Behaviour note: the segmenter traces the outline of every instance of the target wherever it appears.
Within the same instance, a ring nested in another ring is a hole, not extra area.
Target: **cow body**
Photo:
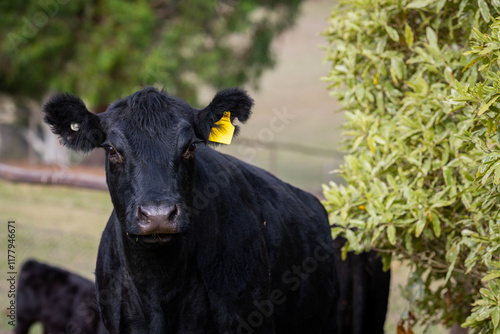
[[[101,146],[107,151],[106,174],[114,209],[102,235],[96,268],[96,282],[99,302],[104,322],[110,333],[336,333],[335,321],[337,285],[335,275],[334,253],[326,211],[316,198],[279,180],[265,171],[218,152],[206,146],[211,129],[218,128],[223,115],[245,122],[249,116],[253,101],[240,89],[220,91],[206,108],[197,110],[180,100],[151,88],[147,88],[111,105],[106,112],[98,116],[90,113],[80,99],[67,95],[57,96],[45,105],[46,120],[67,146],[84,151]]]
[[[194,212],[191,217],[192,233],[186,236],[180,236],[169,244],[145,252],[135,241],[124,241],[118,218],[113,214],[108,222],[100,245],[96,273],[102,311],[108,326],[122,333],[139,331],[147,327],[151,333],[332,333],[327,322],[333,321],[334,283],[332,246],[326,213],[318,200],[311,195],[278,180],[266,172],[206,147],[200,147],[197,152],[194,192],[200,196],[194,198]],[[226,179],[222,181],[214,171],[224,171]],[[123,315],[132,318],[134,322],[124,322]],[[112,293],[113,298],[103,300],[106,293]]]
[[[346,259],[342,260],[341,250],[345,243],[346,239],[339,237],[334,240],[334,245],[336,264],[336,271],[339,288],[339,293],[337,301],[337,308],[336,320],[338,333],[349,334],[383,334],[386,315],[388,306],[388,302],[390,287],[390,279],[391,275],[390,271],[383,271],[383,265],[379,255],[376,251],[371,251],[358,254],[351,252],[347,253]]]
[[[103,334],[107,332],[100,320],[99,311],[96,302],[96,296],[94,283],[80,276],[59,268],[40,263],[34,260],[28,260],[23,266],[20,273],[17,297],[17,320],[15,334],[27,334],[32,324],[36,322],[41,322],[45,333],[58,333]]]

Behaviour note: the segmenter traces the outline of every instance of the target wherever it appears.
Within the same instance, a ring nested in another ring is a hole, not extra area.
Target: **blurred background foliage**
[[[154,1],[136,0],[126,1],[114,0],[76,1],[60,0],[16,0],[0,2],[0,35],[5,36],[0,42],[0,91],[19,98],[41,99],[50,91],[65,91],[81,96],[95,111],[102,112],[110,102],[121,96],[128,95],[141,86],[159,84],[167,88],[170,93],[195,103],[200,89],[205,86],[215,89],[241,85],[248,82],[256,84],[263,71],[274,66],[274,58],[270,48],[272,40],[295,22],[301,0],[226,0]]]
[[[360,251],[373,248],[380,251],[387,269],[393,259],[408,261],[412,273],[401,291],[408,301],[407,312],[398,326],[398,333],[412,333],[413,326],[440,323],[448,327],[455,323],[475,327],[482,333],[499,332],[499,242],[498,214],[500,207],[497,183],[500,178],[500,167],[496,131],[500,119],[496,102],[499,96],[498,57],[500,47],[497,28],[489,32],[492,17],[500,14],[500,2],[479,0],[358,0],[352,1],[340,0],[331,13],[330,25],[325,34],[329,44],[326,58],[332,67],[325,80],[330,84],[331,94],[340,100],[346,112],[344,131],[347,156],[338,173],[347,181],[345,185],[334,183],[324,187],[325,205],[330,213],[333,236],[342,235],[348,239],[346,250]],[[476,305],[471,315],[471,303]]]
[[[64,150],[41,119],[40,104],[51,94],[58,91],[70,92],[83,98],[92,112],[103,112],[110,102],[134,92],[144,85],[155,85],[199,107],[208,102],[217,89],[243,85],[256,100],[252,121],[233,145],[222,150],[271,170],[290,181],[298,179],[299,186],[314,187],[316,193],[320,193],[320,184],[329,178],[328,172],[340,156],[331,150],[331,138],[339,136],[324,124],[319,136],[306,136],[300,139],[306,148],[287,147],[287,143],[298,140],[292,132],[298,128],[308,128],[324,119],[341,118],[330,114],[334,100],[329,100],[320,83],[311,82],[321,75],[321,51],[316,48],[321,41],[317,35],[324,27],[324,19],[330,6],[327,2],[309,7],[317,21],[308,20],[295,45],[289,46],[281,58],[280,73],[262,82],[262,76],[276,66],[276,45],[284,46],[283,33],[292,29],[302,11],[301,1],[267,0],[188,0],[123,1],[109,0],[83,1],[54,0],[0,1],[0,36],[0,129],[0,160],[10,161],[28,158],[31,164],[67,165],[82,161],[103,161],[94,154],[87,158]],[[260,140],[262,128],[268,128],[275,111],[279,113],[287,112],[295,117],[285,130]],[[324,149],[308,155],[307,166],[297,163],[309,147]],[[9,102],[13,96],[15,105]]]

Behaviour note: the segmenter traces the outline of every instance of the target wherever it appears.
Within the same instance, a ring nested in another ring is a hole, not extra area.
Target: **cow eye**
[[[116,150],[113,146],[109,145],[107,147],[106,145],[106,150],[110,157],[116,157],[118,154]]]
[[[196,142],[192,142],[188,147],[186,151],[183,156],[184,159],[190,159],[194,157],[194,153],[196,149],[197,145],[197,143]]]
[[[118,163],[123,162],[123,158],[120,154],[115,148],[115,147],[110,144],[106,144],[102,146],[105,150],[110,161],[114,163]]]

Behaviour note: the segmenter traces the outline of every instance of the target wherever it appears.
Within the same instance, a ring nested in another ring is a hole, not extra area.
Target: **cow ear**
[[[44,121],[51,126],[52,130],[55,134],[59,135],[62,143],[72,149],[86,152],[101,145],[105,138],[105,134],[102,128],[99,117],[88,110],[81,99],[70,94],[57,94],[50,99],[43,107],[43,111],[45,114]]]
[[[209,105],[200,111],[196,126],[196,132],[204,141],[208,141],[229,144],[234,132],[234,136],[238,135],[239,129],[238,125],[233,127],[234,118],[245,124],[251,113],[251,109],[253,105],[253,100],[244,90],[237,88],[230,88],[219,91],[215,96]]]

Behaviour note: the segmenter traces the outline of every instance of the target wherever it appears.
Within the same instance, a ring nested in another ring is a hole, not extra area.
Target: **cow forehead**
[[[148,87],[127,97],[117,101],[110,105],[107,111],[103,114],[108,131],[119,128],[123,132],[132,132],[139,131],[147,135],[156,136],[168,133],[173,131],[185,122],[192,123],[194,116],[196,110],[185,102],[177,98],[168,95],[153,88]]]
[[[177,132],[180,123],[184,123],[181,117],[177,117],[165,111],[160,111],[145,113],[140,110],[136,111],[132,110],[109,109],[102,116],[102,125],[109,136],[121,136],[125,138],[134,137],[141,138],[145,140],[152,140],[156,139],[160,140],[164,137]]]

